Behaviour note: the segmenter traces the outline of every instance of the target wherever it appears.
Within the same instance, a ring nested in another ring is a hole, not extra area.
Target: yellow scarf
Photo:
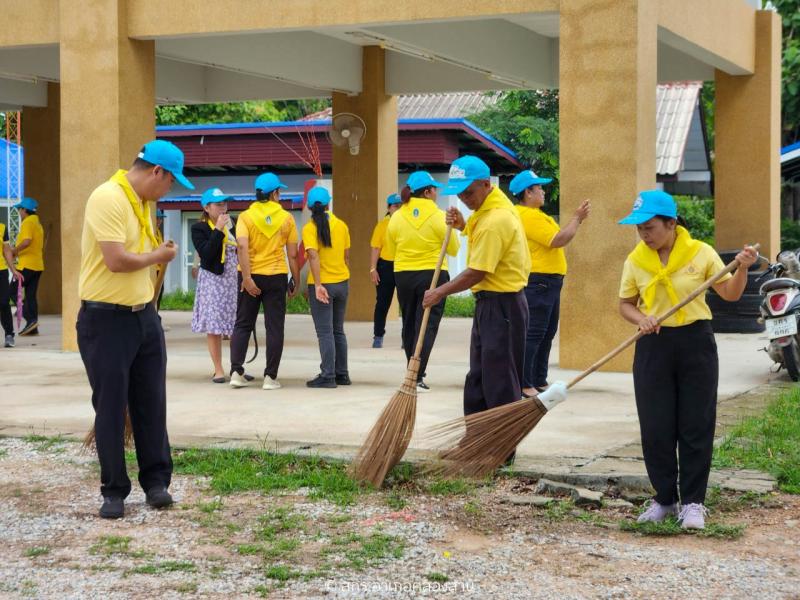
[[[407,204],[401,206],[400,211],[401,215],[416,229],[420,229],[425,222],[434,214],[439,210],[435,203],[431,199],[412,197]]]
[[[230,234],[229,230],[226,226],[223,231],[224,239],[221,252],[221,257],[220,261],[223,265],[225,263],[226,253],[226,246],[232,246],[236,247],[238,244],[230,239]],[[207,223],[212,231],[217,228],[207,219]]]
[[[676,238],[666,266],[662,264],[657,251],[651,249],[641,240],[628,257],[634,264],[652,274],[652,278],[645,287],[641,295],[641,299],[646,308],[653,306],[658,284],[663,285],[673,306],[680,302],[672,283],[670,276],[688,264],[697,254],[701,248],[702,242],[692,239],[690,233],[683,226],[676,226]],[[682,324],[685,319],[685,311],[681,308],[676,314],[677,323]]]
[[[139,223],[140,231],[140,235],[138,253],[143,253],[145,237],[149,238],[154,250],[159,246],[158,241],[153,232],[149,203],[141,201],[125,176],[128,171],[120,169],[111,177],[110,181],[117,183],[123,190],[130,203],[136,217]]]
[[[484,200],[481,206],[474,212],[470,216],[467,221],[462,235],[469,236],[472,230],[484,212],[495,209],[501,209],[508,210],[520,220],[519,212],[515,209],[513,204],[503,192],[498,188],[494,188]]]
[[[273,201],[262,202],[257,201],[252,203],[245,213],[257,228],[268,238],[272,238],[275,234],[282,226],[289,215],[277,202]]]

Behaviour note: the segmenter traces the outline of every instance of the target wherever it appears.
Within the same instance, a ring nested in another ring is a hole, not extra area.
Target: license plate
[[[784,337],[796,334],[798,330],[797,327],[797,320],[794,314],[788,316],[765,320],[766,329],[769,339],[775,339],[780,337]]]

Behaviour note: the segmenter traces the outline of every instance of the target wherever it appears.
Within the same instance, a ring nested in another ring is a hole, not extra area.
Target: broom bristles
[[[126,407],[125,417],[124,438],[124,445],[127,449],[133,447],[133,431],[129,413]],[[96,445],[96,431],[94,423],[84,438],[82,445],[85,449],[94,449]]]
[[[381,486],[387,474],[401,459],[409,445],[415,424],[417,393],[416,389],[419,360],[412,357],[403,383],[398,391],[394,394],[385,407],[363,443],[351,466],[351,473],[354,478],[362,482],[368,482],[377,488]]]
[[[430,466],[427,470],[447,476],[485,477],[498,469],[516,449],[519,444],[533,429],[547,412],[546,408],[535,398],[528,398],[449,421],[430,428],[426,437],[439,441],[438,446],[443,449],[439,454],[440,462]]]

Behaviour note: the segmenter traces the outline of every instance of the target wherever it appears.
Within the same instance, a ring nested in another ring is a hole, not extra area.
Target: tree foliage
[[[329,105],[330,101],[326,99],[314,99],[310,100],[272,101],[249,101],[229,103],[221,103],[182,105],[168,105],[156,107],[156,117],[157,125],[172,125],[222,123],[239,123],[269,121],[288,121],[295,120],[322,109]]]
[[[773,6],[781,16],[782,23],[782,145],[788,145],[800,139],[800,0],[772,0],[763,4]]]

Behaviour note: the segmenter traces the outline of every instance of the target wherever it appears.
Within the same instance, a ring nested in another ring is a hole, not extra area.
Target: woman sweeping
[[[394,193],[387,196],[387,213],[374,228],[370,242],[371,250],[370,277],[372,282],[376,287],[376,302],[374,311],[373,330],[373,348],[382,348],[387,315],[394,295],[395,288],[394,265],[394,255],[389,252],[385,242],[386,232],[391,216],[399,207],[402,200],[398,194]]]
[[[427,171],[418,171],[409,175],[406,185],[401,192],[403,204],[390,220],[386,236],[386,249],[395,256],[394,267],[398,298],[403,317],[402,340],[407,359],[411,360],[420,330],[424,310],[422,304],[423,298],[431,283],[446,232],[445,212],[436,206],[437,189],[442,187]],[[426,368],[435,340],[444,309],[445,296],[432,307],[425,334],[420,360],[417,385],[417,392],[427,392],[431,389],[424,381]],[[452,235],[447,248],[447,254],[454,256],[458,253],[459,245],[458,236]],[[445,258],[437,285],[443,285],[450,281],[447,262]]]
[[[653,502],[639,518],[638,522],[659,521],[676,515],[685,529],[704,529],[706,511],[704,503],[711,462],[715,425],[718,378],[718,356],[711,324],[711,313],[702,294],[658,326],[656,316],[668,310],[723,267],[723,262],[711,246],[691,238],[688,231],[678,223],[677,208],[672,196],[660,190],[640,192],[631,213],[619,223],[636,225],[641,240],[625,261],[619,295],[621,315],[646,334],[636,342],[633,376],[645,464],[651,484],[656,492]],[[726,301],[736,301],[741,297],[747,282],[747,268],[757,260],[757,252],[750,246],[736,256],[739,266],[733,275],[723,276],[712,288]]]
[[[237,288],[237,243],[231,231],[231,219],[227,212],[229,197],[218,188],[211,188],[204,192],[201,199],[203,215],[191,228],[192,240],[200,260],[191,328],[194,333],[206,333],[208,348],[214,368],[213,383],[226,383],[225,372],[222,363],[222,335],[230,336],[233,330],[236,314]]]
[[[307,203],[312,219],[302,228],[302,239],[309,264],[308,289],[309,303],[319,345],[321,359],[320,374],[305,383],[310,388],[334,388],[340,385],[350,385],[347,355],[347,341],[344,329],[344,319],[349,289],[349,258],[350,238],[349,229],[345,222],[337,218],[328,209],[331,199],[329,192],[323,187],[317,186],[308,191]]]

